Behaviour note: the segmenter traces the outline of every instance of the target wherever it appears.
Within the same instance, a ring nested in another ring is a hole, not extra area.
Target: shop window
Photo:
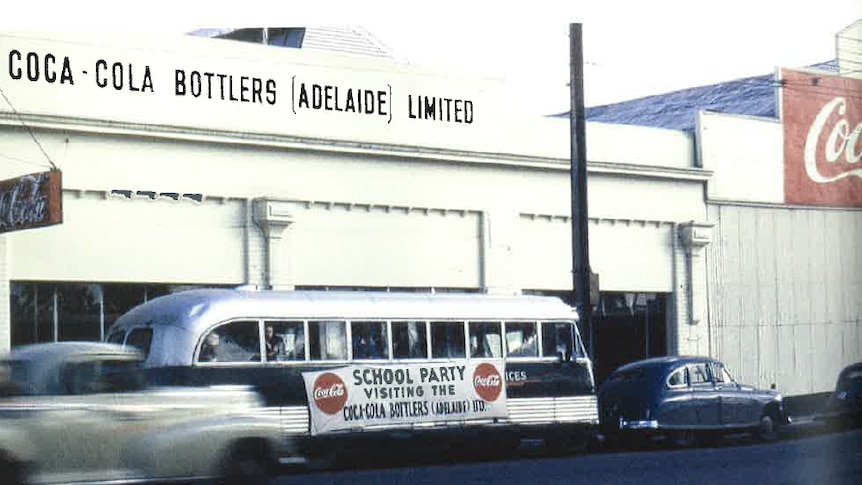
[[[305,334],[304,323],[301,321],[267,321],[265,324],[265,334],[266,356],[266,361],[300,361],[305,360]]]
[[[501,322],[469,322],[470,358],[498,358],[502,357],[502,351]]]
[[[432,358],[462,358],[466,357],[465,346],[464,323],[460,322],[431,322],[431,329]]]
[[[63,284],[56,287],[59,308],[58,315],[58,341],[99,341],[103,339],[103,331],[101,327],[102,317],[102,289],[100,285],[92,284]]]
[[[344,321],[311,321],[309,324],[309,348],[311,360],[347,360],[347,353],[346,324]]]
[[[537,327],[535,322],[506,322],[506,336],[507,356],[512,357],[538,357]]]
[[[353,359],[357,360],[388,359],[389,355],[386,322],[378,321],[369,321],[363,322],[355,321],[351,323],[351,331]]]
[[[422,359],[427,358],[427,333],[426,322],[410,321],[411,322],[403,321],[399,322],[392,322],[392,331],[393,357],[396,359]]]

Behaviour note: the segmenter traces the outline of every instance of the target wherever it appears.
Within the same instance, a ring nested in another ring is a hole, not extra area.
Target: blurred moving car
[[[719,436],[724,433],[744,431],[752,432],[763,440],[774,440],[777,436],[777,426],[790,423],[781,394],[773,390],[760,390],[737,383],[722,363],[712,358],[668,356],[648,359],[625,365],[613,372],[599,390],[601,433],[610,441],[628,437],[668,437],[676,446],[685,447],[694,445],[698,438]]]
[[[273,469],[279,431],[277,419],[253,413],[262,403],[254,391],[236,386],[200,388],[146,388],[140,369],[141,354],[114,344],[90,342],[63,342],[22,346],[0,359],[0,477],[3,484],[106,483],[214,479],[233,484],[264,483]]]
[[[839,428],[846,427],[853,427],[862,425],[862,362],[846,366],[840,373],[834,390],[828,398],[820,419],[830,426]]]

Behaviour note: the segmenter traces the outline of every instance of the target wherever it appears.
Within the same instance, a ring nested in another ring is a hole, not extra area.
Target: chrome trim
[[[658,421],[654,420],[646,420],[630,421],[626,421],[620,418],[620,429],[638,430],[643,429],[659,429]]]

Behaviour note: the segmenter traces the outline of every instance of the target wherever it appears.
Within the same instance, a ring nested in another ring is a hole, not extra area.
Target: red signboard
[[[62,223],[61,171],[53,171],[30,174],[14,179],[0,181],[0,233],[52,225]]]
[[[843,207],[862,207],[862,80],[832,75],[781,69],[781,116],[784,132],[785,176],[785,203],[792,204]]]

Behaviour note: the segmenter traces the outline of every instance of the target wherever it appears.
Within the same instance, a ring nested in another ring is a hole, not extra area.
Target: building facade
[[[503,81],[428,70],[387,59],[362,58],[186,36],[162,37],[0,33],[0,86],[9,102],[0,107],[0,180],[57,167],[63,173],[62,224],[0,234],[0,348],[49,340],[101,339],[116,316],[148,298],[190,287],[254,285],[282,289],[363,289],[555,294],[570,299],[572,275],[568,120],[524,118],[518,108],[526,96],[511,91]],[[592,328],[585,330],[602,375],[623,362],[653,355],[708,352],[705,249],[712,238],[704,192],[711,170],[697,166],[693,138],[672,130],[587,123],[591,269],[599,275],[601,296]]]

